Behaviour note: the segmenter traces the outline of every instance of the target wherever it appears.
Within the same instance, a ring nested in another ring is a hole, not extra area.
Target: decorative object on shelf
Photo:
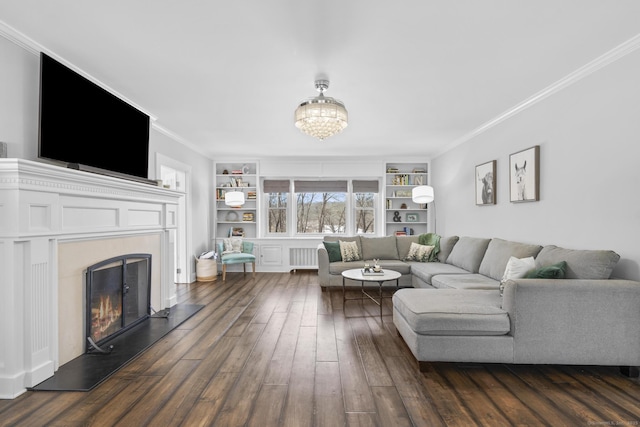
[[[406,222],[418,222],[419,218],[418,214],[416,213],[407,213],[406,216]]]
[[[422,174],[426,173],[426,170],[423,168],[414,168],[412,171],[412,173],[417,174]]]
[[[424,185],[423,176],[419,175],[414,177],[414,181],[413,184],[416,185]]]
[[[395,192],[395,196],[398,197],[404,197],[409,198],[407,197],[412,197],[412,192],[409,190],[398,190]]]
[[[399,211],[394,211],[393,221],[396,222],[401,222],[401,219]]]
[[[225,195],[225,204],[232,207],[239,207],[243,205],[245,201],[244,193],[241,191],[228,191]]]
[[[227,169],[224,169],[222,173],[224,175],[228,175],[229,173]]]
[[[426,204],[434,202],[433,206],[434,212],[433,218],[434,226],[434,234],[437,230],[436,225],[435,198],[434,191],[433,187],[426,185],[421,186],[417,186],[412,189],[412,201],[415,203]]]
[[[400,209],[407,209],[407,207],[406,203],[402,203],[400,207]]]
[[[230,231],[230,236],[233,236],[244,237],[245,235],[244,229],[240,227],[232,227]]]
[[[249,174],[249,166],[245,164],[244,164],[241,169],[243,175],[244,174]]]
[[[476,166],[476,205],[495,205],[496,203],[495,193],[496,181],[496,159]]]
[[[316,88],[320,95],[302,102],[297,108],[295,112],[295,126],[304,133],[313,137],[323,140],[340,132],[348,126],[348,114],[344,104],[340,101],[333,98],[324,96],[324,91],[328,89],[329,85],[329,80],[316,80],[315,83]]]
[[[238,221],[238,213],[234,211],[230,211],[226,214],[225,219],[225,220],[230,222],[237,221]]]
[[[509,165],[510,175],[510,202],[524,202],[539,201],[539,146],[534,146],[524,150],[510,155]]]

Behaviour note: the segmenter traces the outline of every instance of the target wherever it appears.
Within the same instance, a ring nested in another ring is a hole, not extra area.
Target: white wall
[[[26,50],[0,35],[0,141],[8,143],[7,150],[8,157],[37,160],[39,89],[39,57],[26,51]]]
[[[640,80],[640,51],[635,51],[452,150],[432,160],[433,183],[436,191],[437,233],[445,235],[500,237],[517,241],[550,244],[577,249],[613,249],[622,256],[613,274],[618,277],[640,280],[640,190]],[[540,201],[528,203],[509,203],[509,154],[540,144],[541,160]],[[475,165],[497,159],[497,206],[475,206]]]
[[[0,35],[0,141],[8,143],[7,151],[8,157],[32,160],[37,160],[38,131],[39,81],[40,58],[36,53],[11,41]],[[173,140],[164,134],[152,128],[150,134],[149,178],[155,179],[155,153],[161,153],[192,167],[191,210],[190,218],[192,225],[192,249],[188,250],[187,257],[200,253],[209,247],[211,234],[210,229],[210,215],[211,209],[209,196],[212,192],[212,161],[204,156]]]

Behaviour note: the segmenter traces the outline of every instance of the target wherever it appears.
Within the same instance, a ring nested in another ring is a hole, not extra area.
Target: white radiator
[[[318,269],[317,248],[290,248],[289,250],[290,258],[289,262],[291,268],[299,268]]]

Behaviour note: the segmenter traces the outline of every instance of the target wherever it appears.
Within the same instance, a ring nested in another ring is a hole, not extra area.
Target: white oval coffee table
[[[362,269],[352,269],[342,272],[343,288],[343,312],[344,310],[344,306],[347,300],[361,300],[370,299],[380,306],[380,316],[382,319],[383,282],[395,280],[396,282],[396,290],[399,290],[399,279],[402,275],[398,272],[393,270],[385,269],[383,270],[382,274],[378,274],[364,275]],[[346,290],[345,281],[347,279],[361,282],[362,298],[346,298]],[[379,294],[377,298],[366,291],[364,287],[365,282],[370,283],[378,283],[379,289]]]

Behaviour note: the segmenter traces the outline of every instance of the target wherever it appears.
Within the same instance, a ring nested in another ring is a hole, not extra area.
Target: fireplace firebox
[[[127,254],[102,261],[87,268],[86,277],[86,301],[85,314],[86,345],[85,350],[88,354],[93,352],[108,353],[112,347],[104,348],[110,340],[139,324],[151,316],[150,294],[151,290],[151,254]]]

